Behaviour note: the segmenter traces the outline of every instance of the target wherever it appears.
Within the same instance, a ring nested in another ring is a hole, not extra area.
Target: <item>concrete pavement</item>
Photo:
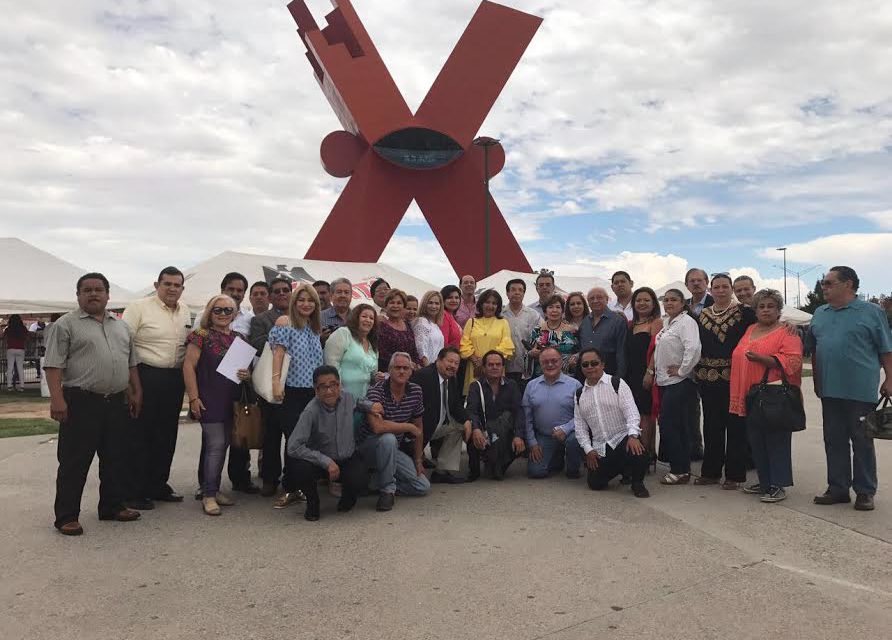
[[[275,512],[267,499],[245,495],[219,518],[205,517],[196,501],[160,505],[134,524],[99,522],[96,516],[97,487],[95,465],[84,497],[82,519],[87,534],[79,538],[63,538],[52,527],[56,443],[45,436],[0,440],[0,499],[4,523],[0,553],[0,627],[4,638],[234,638],[397,638],[430,639],[711,638],[890,638],[892,630],[892,442],[878,442],[880,486],[875,513],[855,512],[850,504],[818,508],[810,499],[826,485],[819,405],[807,388],[808,430],[793,436],[795,486],[784,503],[765,505],[752,496],[711,487],[664,487],[648,475],[651,499],[635,500],[625,486],[594,494],[580,480],[526,480],[520,460],[503,483],[482,480],[468,486],[436,486],[428,498],[398,498],[394,512],[375,513],[374,498],[364,498],[350,514],[335,514],[333,497],[324,497],[321,522],[304,522],[301,505]],[[182,426],[171,484],[186,494],[194,490],[200,430],[192,424]]]

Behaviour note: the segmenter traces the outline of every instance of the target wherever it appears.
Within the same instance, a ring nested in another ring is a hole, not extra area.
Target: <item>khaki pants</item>
[[[437,427],[431,437],[431,441],[441,440],[441,443],[437,459],[436,471],[442,472],[449,471],[458,471],[460,467],[461,452],[464,430],[463,424],[451,420]]]

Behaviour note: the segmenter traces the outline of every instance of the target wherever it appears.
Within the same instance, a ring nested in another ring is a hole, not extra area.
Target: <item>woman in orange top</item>
[[[780,363],[790,385],[801,386],[802,362],[802,344],[798,335],[793,335],[779,322],[784,300],[779,292],[769,289],[756,292],[753,302],[758,322],[749,327],[732,354],[730,389],[730,413],[740,416],[746,416],[746,395],[751,386],[760,382],[768,367],[768,382],[781,381],[781,372],[775,357]],[[791,452],[791,442],[792,432],[767,432],[748,426],[747,431],[759,479],[758,483],[747,486],[742,490],[747,493],[760,494],[762,502],[778,502],[786,497],[784,487],[793,486]]]

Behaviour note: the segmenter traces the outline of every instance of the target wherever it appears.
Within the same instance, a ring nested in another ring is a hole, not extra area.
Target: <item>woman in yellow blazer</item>
[[[511,330],[507,320],[501,317],[503,303],[500,294],[491,288],[483,292],[478,298],[476,305],[476,316],[466,322],[460,344],[461,357],[469,361],[464,382],[464,392],[466,396],[470,383],[481,374],[482,357],[490,350],[496,350],[509,359],[514,353],[515,348],[511,336]]]

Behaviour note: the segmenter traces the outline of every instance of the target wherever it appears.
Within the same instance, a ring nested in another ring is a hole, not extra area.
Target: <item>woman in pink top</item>
[[[790,385],[801,386],[802,362],[802,344],[798,335],[793,335],[779,322],[784,300],[779,292],[766,288],[756,293],[753,300],[753,307],[756,311],[757,323],[749,327],[732,354],[730,389],[730,413],[740,416],[746,416],[746,395],[751,386],[760,382],[768,367],[768,382],[780,381],[782,378],[778,360]],[[758,483],[747,486],[742,491],[752,494],[760,494],[762,502],[778,502],[786,497],[784,487],[793,486],[791,452],[791,442],[792,432],[766,432],[748,425],[747,431],[759,479]]]

